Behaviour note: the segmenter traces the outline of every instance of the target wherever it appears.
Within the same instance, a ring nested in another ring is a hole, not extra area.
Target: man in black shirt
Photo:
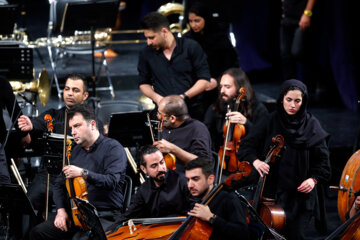
[[[47,123],[44,119],[45,115],[49,114],[52,118],[53,122],[53,133],[64,134],[65,109],[70,109],[74,106],[83,103],[88,98],[87,83],[85,79],[80,75],[76,74],[72,74],[67,77],[63,93],[63,95],[65,106],[59,109],[51,109],[47,110],[37,117],[31,119],[23,114],[18,120],[19,128],[23,131],[29,131],[34,143],[38,138],[42,138],[43,134],[48,131],[47,127]],[[28,196],[35,209],[40,211],[40,213],[45,209],[44,205],[45,201],[46,181],[46,171],[44,161],[28,190]],[[50,176],[49,195],[51,200],[52,194],[52,190],[57,174],[53,173]],[[71,135],[70,129],[68,128],[67,135]],[[58,161],[61,161],[60,156]]]
[[[213,230],[210,239],[249,239],[248,226],[247,227],[246,216],[243,207],[238,199],[230,192],[226,192],[225,190],[221,190],[213,198],[207,206],[200,203],[196,203],[193,209],[187,213],[191,216],[196,217],[203,221],[208,222],[213,228]],[[187,181],[187,185],[192,196],[197,198],[202,201],[208,198],[214,187],[214,167],[212,161],[204,158],[198,158],[185,165],[185,173]]]
[[[70,179],[81,177],[86,181],[87,189],[87,195],[89,202],[97,208],[101,223],[104,229],[110,225],[113,221],[115,216],[122,210],[123,194],[119,183],[124,180],[126,165],[126,154],[122,146],[115,140],[102,136],[99,131],[95,119],[95,114],[92,108],[86,105],[81,104],[75,106],[70,109],[68,114],[69,120],[69,126],[71,129],[72,135],[77,145],[73,148],[70,159],[71,164],[64,167],[61,174],[57,177],[54,189],[54,200],[56,204],[57,212],[54,222],[49,220],[37,226],[31,231],[30,239],[52,239],[67,238],[80,230],[71,222],[69,212],[67,194],[65,186],[65,178]]]
[[[145,16],[141,24],[147,41],[147,46],[141,52],[139,56],[138,69],[140,77],[139,87],[143,94],[151,99],[158,105],[163,97],[173,94],[180,95],[188,104],[190,115],[194,118],[202,120],[204,112],[202,105],[202,98],[201,93],[209,86],[210,74],[206,56],[201,47],[197,42],[191,39],[181,38],[175,38],[169,28],[169,23],[166,17],[156,12],[153,12]]]
[[[155,146],[149,145],[142,148],[139,153],[140,157],[140,169],[149,177],[139,188],[135,196],[134,196],[128,209],[123,215],[119,217],[113,225],[106,230],[109,231],[115,231],[125,221],[134,218],[150,218],[176,216],[184,216],[190,208],[189,192],[187,188],[185,178],[174,171],[166,168],[165,162],[162,154]]]
[[[198,157],[203,157],[212,158],[210,134],[205,125],[201,122],[195,119],[189,117],[186,105],[183,99],[177,95],[170,95],[162,99],[159,104],[158,113],[164,121],[163,139],[162,139],[153,143],[163,153],[172,153],[176,158],[176,171],[180,173],[184,173],[184,165],[188,162]]]

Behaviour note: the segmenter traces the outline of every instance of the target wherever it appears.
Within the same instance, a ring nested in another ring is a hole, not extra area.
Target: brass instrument
[[[170,31],[173,33],[178,33],[182,35],[184,35],[190,28],[188,24],[187,25],[183,30],[182,23],[182,22],[184,18],[184,10],[185,8],[183,4],[177,3],[168,3],[163,5],[158,9],[158,11],[159,13],[167,17],[174,14],[178,14],[179,16],[179,22],[175,23],[171,23],[169,27],[170,27]]]
[[[40,73],[38,78],[33,80],[33,81],[26,83],[24,83],[20,81],[9,81],[15,94],[19,92],[22,93],[26,91],[28,91],[33,92],[38,94],[41,103],[44,107],[46,105],[49,99],[50,95],[50,82],[48,74],[46,70],[42,69]]]

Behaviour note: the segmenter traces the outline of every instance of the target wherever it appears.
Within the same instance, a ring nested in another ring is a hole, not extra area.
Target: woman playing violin
[[[264,196],[274,198],[279,205],[284,209],[286,217],[285,234],[286,239],[304,239],[304,229],[311,216],[315,215],[316,219],[319,220],[324,206],[323,202],[319,201],[317,187],[317,183],[322,183],[329,180],[331,172],[327,142],[329,134],[323,130],[318,120],[306,110],[308,102],[308,94],[307,87],[301,82],[297,80],[287,80],[281,86],[276,111],[271,114],[267,123],[253,128],[248,137],[241,142],[238,154],[239,158],[251,162],[261,176],[268,175],[264,191]],[[269,165],[262,161],[262,154],[267,152],[271,143],[271,138],[280,133],[284,137],[285,149],[281,154],[279,158],[273,165]]]

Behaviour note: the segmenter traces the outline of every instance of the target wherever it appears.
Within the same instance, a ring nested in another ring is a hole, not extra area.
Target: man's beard
[[[160,183],[164,182],[167,174],[166,171],[162,171],[158,172],[156,177],[151,179],[153,179],[153,180]],[[163,176],[159,176],[162,174],[164,174]]]
[[[218,109],[219,113],[224,114],[228,113],[227,112],[227,109],[229,105],[230,109],[233,109],[235,102],[235,97],[231,97],[226,100],[225,100],[221,97],[226,96],[228,95],[221,94],[219,97],[218,102]]]
[[[205,189],[203,189],[205,190],[198,195],[194,197],[201,199],[208,193],[209,187],[209,186]]]

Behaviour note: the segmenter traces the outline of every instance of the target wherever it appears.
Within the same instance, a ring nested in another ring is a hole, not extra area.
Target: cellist
[[[122,223],[130,219],[139,218],[154,218],[180,216],[185,216],[187,211],[190,209],[190,194],[187,188],[184,176],[171,169],[167,169],[165,163],[163,155],[159,150],[159,149],[152,145],[148,145],[143,147],[139,150],[140,162],[140,168],[148,177],[144,183],[139,188],[133,198],[127,211],[117,218],[115,223],[106,230],[106,232],[112,232],[121,227]]]
[[[216,102],[209,107],[205,115],[204,123],[208,128],[211,134],[212,142],[217,153],[224,141],[223,132],[223,128],[225,121],[225,117],[228,117],[231,123],[236,124],[236,123],[245,125],[245,135],[249,132],[252,126],[261,121],[266,121],[268,116],[268,112],[266,108],[262,103],[258,101],[254,91],[253,90],[249,80],[245,73],[239,68],[230,68],[222,74],[219,86],[219,96]],[[240,105],[238,111],[233,111],[235,101],[239,93],[239,89],[243,87],[246,89],[246,98]],[[232,112],[227,113],[227,107],[229,105]]]
[[[273,198],[282,207],[285,212],[286,221],[284,233],[286,239],[304,239],[304,234],[307,224],[312,216],[324,226],[325,222],[324,213],[325,209],[324,203],[319,196],[322,184],[327,182],[330,178],[331,174],[331,168],[329,158],[328,140],[329,134],[322,128],[320,123],[314,116],[307,112],[307,106],[309,97],[306,85],[298,80],[292,79],[286,81],[281,85],[276,106],[276,110],[270,116],[266,124],[258,125],[241,141],[238,155],[239,159],[250,162],[261,176],[267,175],[263,196],[269,198]],[[269,149],[272,144],[272,138],[280,133],[284,138],[284,145],[285,149],[280,155],[274,164],[267,164],[264,160],[263,156]]]
[[[65,185],[65,180],[81,177],[85,180],[87,189],[87,197],[90,203],[97,208],[101,223],[104,229],[113,223],[114,217],[121,212],[123,205],[123,195],[120,184],[124,179],[127,162],[125,150],[118,141],[102,136],[97,127],[94,110],[88,105],[79,104],[69,109],[68,113],[69,125],[74,141],[78,144],[72,150],[70,160],[71,164],[64,167],[61,174],[57,177],[54,187],[54,201],[56,205],[57,212],[55,220],[48,220],[40,224],[33,228],[30,234],[30,239],[58,239],[69,238],[76,234],[82,237],[87,236],[87,232],[82,232],[79,228],[75,226],[70,212]]]
[[[215,195],[208,205],[198,203],[187,213],[191,216],[199,218],[199,219],[208,223],[213,230],[209,239],[240,239],[244,240],[249,239],[249,232],[244,209],[239,200],[232,193],[225,190],[220,190],[220,192]],[[188,188],[192,196],[197,198],[200,202],[205,199],[214,187],[214,166],[213,161],[203,158],[198,158],[186,164],[185,169],[185,173]]]

